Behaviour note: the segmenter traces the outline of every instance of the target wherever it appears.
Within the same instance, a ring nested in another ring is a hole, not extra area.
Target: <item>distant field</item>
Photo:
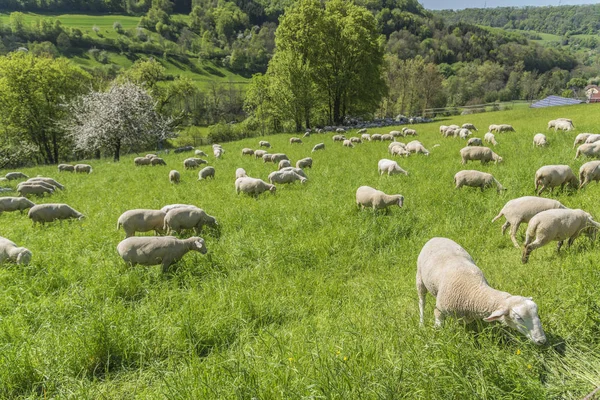
[[[368,142],[351,149],[331,141],[331,134],[313,134],[300,145],[290,145],[286,134],[226,143],[224,159],[214,159],[209,146],[202,147],[216,171],[215,180],[197,181],[197,170],[183,170],[182,161],[191,154],[165,154],[166,167],[133,167],[133,153],[114,163],[107,159],[87,161],[95,167],[91,175],[58,174],[54,165],[22,169],[29,175],[52,176],[67,186],[65,190],[33,201],[67,203],[87,215],[85,220],[33,228],[26,215],[2,213],[2,235],[34,252],[29,266],[3,264],[0,268],[0,398],[257,399],[298,398],[367,399],[580,399],[600,384],[600,298],[599,245],[583,236],[557,254],[555,243],[534,251],[528,265],[521,265],[521,254],[499,230],[503,222],[490,222],[508,200],[533,193],[533,176],[540,165],[569,164],[575,172],[586,160],[574,160],[573,139],[578,132],[597,132],[600,104],[518,110],[459,116],[413,127],[431,155],[396,159],[411,175],[378,176],[377,160],[389,157],[386,142]],[[433,328],[434,298],[428,297],[425,326],[420,328],[415,283],[416,259],[424,243],[434,236],[449,237],[463,246],[472,256],[494,288],[534,298],[549,344],[538,348],[517,332],[498,324],[482,324],[477,328],[449,319],[443,329]],[[120,213],[133,208],[157,208],[174,203],[196,204],[218,219],[221,235],[204,233],[208,254],[189,253],[165,275],[158,267],[126,266],[114,250],[125,234],[115,226]],[[234,193],[235,168],[243,167],[250,176],[265,178],[277,167],[240,154],[243,147],[258,148],[259,139],[271,141],[272,151],[286,153],[293,162],[309,155],[314,161],[307,184],[278,185],[276,195],[264,194],[257,199]],[[439,136],[439,124],[473,122],[479,129],[475,136],[482,137],[490,123],[511,123],[517,132],[496,135],[499,144],[493,150],[505,159],[500,165],[460,164],[459,151],[466,142]],[[404,208],[392,208],[389,213],[356,210],[355,191],[362,184],[405,196]],[[593,184],[581,191],[546,194],[570,207],[586,209],[600,221],[600,185]],[[454,189],[453,175],[464,168],[491,172],[508,190]],[[547,120],[559,117],[573,118],[577,130],[569,133],[546,131]],[[545,131],[549,140],[548,148],[532,148],[532,136]],[[169,185],[167,176],[170,169],[178,169],[183,176],[180,186]],[[311,153],[312,146],[324,141],[325,151]],[[369,129],[369,133],[383,133],[398,127]],[[523,242],[523,226],[517,238]]]

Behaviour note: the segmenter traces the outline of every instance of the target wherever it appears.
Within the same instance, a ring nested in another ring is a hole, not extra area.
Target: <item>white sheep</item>
[[[49,183],[42,181],[35,181],[33,182],[27,181],[19,183],[16,187],[16,190],[19,191],[22,187],[29,186],[40,186],[46,189],[50,192],[54,192],[58,188],[53,185]]]
[[[387,134],[383,134],[382,136],[381,134],[381,140],[384,141],[393,141],[393,139],[394,139],[392,135]]]
[[[420,141],[415,140],[410,142],[406,144],[405,150],[411,153],[419,154],[423,154],[426,156],[428,156],[430,152],[426,149]]]
[[[588,184],[594,181],[600,181],[600,161],[591,161],[582,165],[579,170],[579,176],[580,184],[579,189],[583,188]]]
[[[550,165],[539,168],[536,172],[534,182],[536,191],[538,196],[549,187],[553,193],[554,187],[560,186],[561,191],[567,184],[576,190],[578,189],[579,181],[571,169],[568,165]]]
[[[224,153],[224,150],[221,148],[213,148],[213,154],[215,158],[221,158]]]
[[[439,129],[439,133],[443,135],[448,127],[449,126],[444,125],[440,125]]]
[[[495,153],[490,149],[486,147],[480,146],[469,146],[471,147],[466,147],[460,150],[462,160],[462,164],[466,164],[469,160],[480,160],[481,164],[486,164],[490,161],[494,161],[494,163],[502,162],[504,159]]]
[[[85,164],[76,164],[74,167],[74,171],[77,173],[87,173],[89,174],[93,172],[93,169],[91,165]]]
[[[395,145],[389,150],[390,154],[394,156],[398,155],[401,156],[406,157],[410,156],[410,152],[406,150],[406,148],[402,146],[398,145]]]
[[[554,127],[555,133],[557,130],[570,131],[574,129],[575,129],[572,123],[572,122],[567,121],[563,120],[560,120],[555,122]]]
[[[344,133],[347,131],[343,128],[336,128],[336,133]]]
[[[587,157],[598,158],[600,157],[600,142],[595,142],[591,143],[585,143],[581,145],[577,148],[576,153],[575,159],[580,158],[578,157],[582,155]]]
[[[146,209],[133,209],[125,212],[118,218],[117,227],[118,231],[122,226],[127,237],[134,236],[136,232],[142,232],[155,231],[156,234],[160,234],[164,233],[163,227],[164,225],[164,220],[166,213],[160,210]]]
[[[162,272],[167,272],[170,265],[180,260],[184,255],[190,251],[197,251],[204,255],[207,251],[203,238],[197,237],[191,237],[187,239],[178,239],[172,236],[164,237],[129,237],[120,242],[117,247],[117,251],[126,263],[133,265],[139,264],[148,266],[162,264]]]
[[[197,206],[188,204],[171,204],[163,207],[159,210],[165,213],[167,213],[171,210],[179,208],[198,208]]]
[[[392,160],[386,159],[381,159],[378,163],[378,171],[380,175],[387,172],[388,176],[396,174],[402,174],[409,175],[409,173],[400,167],[397,162]]]
[[[271,156],[271,160],[272,162],[277,164],[282,160],[289,160],[288,156],[286,154],[282,153],[276,153]]]
[[[600,134],[588,134],[590,135],[586,138],[585,143],[594,143],[600,141]]]
[[[368,206],[374,210],[385,209],[387,212],[387,207],[394,205],[398,205],[399,208],[403,206],[404,197],[400,194],[394,195],[389,195],[372,187],[366,186],[360,186],[356,192],[356,199],[357,207],[363,209]]]
[[[465,128],[460,128],[462,129],[458,130],[458,136],[462,139],[466,140],[472,134],[469,130]]]
[[[180,232],[189,229],[194,229],[197,235],[201,231],[204,226],[208,226],[212,228],[217,228],[218,224],[216,218],[207,214],[204,210],[194,207],[189,207],[187,208],[176,208],[169,211],[164,218],[164,224],[163,229],[167,234],[171,234],[173,232]]]
[[[3,212],[8,212],[19,211],[22,215],[24,210],[33,207],[35,204],[26,198],[24,197],[0,197],[0,214]]]
[[[459,136],[459,132],[460,128],[457,128],[447,127],[443,133],[443,136],[446,137],[455,137]]]
[[[61,190],[64,190],[64,185],[61,184],[55,180],[51,178],[38,176],[39,177],[30,178],[24,183],[32,183],[43,182],[52,186],[53,186],[55,190],[57,188]]]
[[[474,138],[469,138],[469,140],[467,142],[467,146],[483,146],[483,143],[481,139],[473,137]]]
[[[16,187],[18,194],[23,197],[30,195],[34,195],[42,197],[46,194],[51,194],[55,191],[46,185],[41,182],[36,184],[22,184]]]
[[[268,175],[269,182],[272,184],[277,183],[283,184],[292,183],[296,181],[300,181],[303,185],[307,180],[307,178],[302,176],[298,174],[292,170],[287,170],[283,171],[274,171]]]
[[[271,144],[267,141],[259,141],[259,147],[263,147],[270,148],[271,146]]]
[[[263,150],[255,150],[254,153],[255,158],[257,159],[262,158],[266,153],[267,155],[267,151]]]
[[[188,158],[183,161],[184,169],[193,169],[198,167],[203,164],[208,164],[208,162],[207,161],[200,158]]]
[[[288,160],[281,160],[280,162],[279,160],[278,169],[280,170],[284,168],[291,167],[291,162]]]
[[[493,133],[489,132],[487,132],[484,136],[484,141],[490,143],[491,143],[495,146],[498,144]]]
[[[250,155],[250,156],[254,155],[254,150],[250,148],[243,148],[241,152],[242,156],[245,155]]]
[[[406,144],[401,142],[396,141],[392,141],[388,146],[388,151],[391,153],[392,148],[398,146],[403,147],[401,148],[406,148]]]
[[[32,255],[31,251],[24,247],[18,247],[15,243],[8,239],[0,237],[0,264],[8,261],[13,262],[20,265],[28,265],[31,259]]]
[[[272,160],[272,158],[273,154],[271,154],[267,153],[262,156],[262,158],[264,163],[269,162],[273,161]]]
[[[248,176],[244,168],[237,168],[235,173],[236,179],[242,177],[246,177]]]
[[[155,154],[146,154],[145,158],[151,159],[154,158],[159,157]]]
[[[137,157],[135,158],[134,159],[134,164],[137,166],[147,165],[151,165],[152,161],[150,158],[142,157]]]
[[[514,132],[515,131],[513,127],[511,125],[505,124],[500,124],[498,125],[490,125],[489,129],[487,129],[491,132],[495,132],[497,133],[510,131]]]
[[[537,214],[530,220],[526,234],[526,238],[522,255],[522,263],[527,263],[531,252],[536,249],[543,246],[551,241],[557,241],[557,251],[560,251],[564,240],[568,238],[568,246],[570,247],[575,239],[582,233],[584,233],[594,239],[600,224],[594,221],[590,214],[580,209],[553,209],[541,212]]]
[[[363,129],[359,129],[357,132],[357,134],[363,134],[367,132],[367,128],[362,128]]]
[[[541,133],[537,133],[533,138],[533,146],[542,147],[546,146],[548,144],[547,139],[545,135]]]
[[[66,204],[52,203],[45,204],[38,204],[29,209],[28,216],[33,222],[33,226],[37,223],[43,224],[47,222],[52,222],[56,220],[71,219],[76,219],[81,220],[85,218],[85,216]]]
[[[462,126],[462,128],[470,130],[478,131],[476,127],[471,123],[464,123]]]
[[[464,170],[456,173],[454,177],[455,189],[459,189],[463,186],[475,187],[479,187],[483,193],[485,188],[492,187],[496,186],[498,194],[505,189],[491,174],[478,171],[474,170]]]
[[[290,166],[282,169],[279,171],[292,171],[301,176],[308,179],[307,175],[305,173],[301,168],[297,168],[293,167]]]
[[[289,139],[289,143],[292,144],[301,144],[303,143],[301,139],[296,137],[293,137]]]
[[[520,248],[516,238],[516,234],[521,223],[527,223],[537,214],[543,211],[554,209],[565,209],[566,207],[556,200],[532,196],[525,196],[508,201],[500,211],[498,215],[492,219],[492,224],[503,216],[506,220],[505,224],[500,228],[503,236],[508,227],[511,227],[510,235],[513,243],[516,248]]]
[[[382,135],[380,134],[375,134],[371,135],[371,141],[382,141]]]
[[[303,138],[309,138],[311,136],[311,132],[309,131],[308,131],[304,133]]]
[[[361,137],[362,140],[365,141],[371,141],[371,136],[368,134],[362,134]]]
[[[251,195],[256,196],[266,191],[270,191],[274,195],[276,191],[276,187],[272,184],[267,183],[260,179],[247,177],[243,177],[236,179],[235,184],[236,192],[239,196],[240,191],[241,192]]]
[[[59,164],[58,167],[58,171],[61,172],[65,171],[68,172],[74,172],[74,165],[66,164]]]
[[[152,166],[161,165],[167,165],[163,158],[156,157],[151,159],[151,164]]]
[[[215,168],[210,166],[208,166],[199,171],[198,176],[198,180],[203,180],[208,178],[209,177],[213,178],[214,180],[215,174]]]
[[[314,152],[320,150],[324,150],[325,148],[325,144],[323,143],[319,143],[317,144],[313,147],[312,152]]]
[[[403,134],[403,136],[417,136],[417,134],[416,130],[412,129],[410,129],[405,127],[401,130]]]
[[[25,179],[29,178],[28,176],[21,172],[10,172],[5,175],[5,177],[8,181],[20,179]]]
[[[176,170],[171,170],[169,173],[169,181],[176,184],[180,183],[180,173]]]
[[[344,140],[343,142],[343,146],[346,147],[354,148],[354,144],[349,140]]]
[[[537,304],[530,298],[513,295],[490,287],[483,273],[477,266],[471,256],[459,245],[450,239],[437,237],[429,240],[423,247],[417,259],[416,285],[419,301],[420,324],[424,324],[424,314],[427,291],[437,298],[434,311],[436,328],[443,326],[444,321],[447,316],[462,318],[467,321],[482,319],[487,322],[499,321],[520,332],[526,336],[537,345],[542,345],[547,341],[539,319]]]
[[[195,150],[195,155],[197,156],[208,157],[208,155],[206,153],[201,150]]]
[[[335,135],[331,137],[334,142],[338,141],[342,141],[342,142],[347,139],[345,137],[344,135]]]
[[[585,143],[589,136],[593,134],[587,133],[581,133],[577,135],[574,141],[573,147],[574,149],[577,144]]]
[[[350,140],[353,143],[361,144],[362,142],[362,140],[358,137],[351,137]]]
[[[555,128],[556,124],[560,121],[563,121],[568,123],[572,125],[573,124],[571,119],[563,118],[557,118],[559,119],[552,120],[548,122],[548,127],[547,129]]]
[[[394,137],[400,137],[404,136],[402,132],[403,131],[393,130],[388,133]]]
[[[306,158],[305,158],[298,160],[296,164],[296,168],[312,168],[312,164],[313,162],[312,158],[308,157]]]

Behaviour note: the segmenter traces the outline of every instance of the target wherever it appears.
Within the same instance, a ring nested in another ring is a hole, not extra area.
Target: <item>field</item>
[[[257,148],[258,138],[223,144],[226,152],[222,160],[208,159],[217,171],[215,180],[197,181],[197,171],[184,171],[181,162],[188,154],[165,154],[167,167],[133,167],[132,154],[115,163],[105,160],[89,160],[95,169],[91,175],[57,174],[55,165],[23,169],[28,175],[53,176],[67,187],[63,192],[35,201],[67,203],[88,216],[83,220],[34,228],[25,214],[3,213],[2,235],[34,252],[30,266],[3,264],[0,268],[0,398],[65,398],[156,399],[270,398],[579,399],[600,385],[600,318],[598,245],[583,237],[557,255],[554,244],[534,251],[527,266],[520,263],[521,254],[500,231],[502,222],[489,222],[509,199],[533,194],[533,174],[545,164],[569,164],[576,172],[585,160],[574,160],[573,139],[578,132],[597,132],[598,104],[544,109],[522,109],[464,116],[414,126],[431,155],[397,160],[411,175],[378,176],[377,160],[389,157],[386,143],[366,143],[351,149],[332,143],[330,134],[310,136],[302,145],[288,145],[289,134],[268,137],[275,151],[287,153],[293,161],[311,155],[315,161],[306,184],[280,185],[275,195],[265,194],[256,199],[234,193],[235,168],[244,167],[250,176],[265,178],[275,167],[239,154],[243,147]],[[426,241],[438,235],[458,241],[473,257],[494,288],[534,298],[549,344],[539,348],[515,331],[498,324],[469,325],[448,318],[444,329],[433,329],[433,296],[428,298],[425,327],[420,327],[415,283],[416,257]],[[171,203],[196,204],[218,219],[222,234],[206,233],[207,254],[191,253],[164,275],[158,267],[127,267],[114,249],[125,234],[115,228],[118,216],[128,208],[158,208]],[[461,139],[443,139],[438,132],[439,124],[473,122],[482,138],[489,123],[511,123],[518,132],[496,135],[499,144],[493,149],[506,160],[499,165],[460,164]],[[405,206],[386,213],[356,210],[355,191],[362,184],[405,196]],[[453,175],[462,168],[490,171],[508,190],[498,195],[495,190],[453,189]],[[547,194],[569,207],[585,209],[600,220],[600,186],[593,184],[581,191]],[[559,117],[572,117],[578,130],[568,133],[546,132],[546,121]],[[532,136],[545,131],[551,145],[545,149],[532,148]],[[168,184],[168,171],[174,168],[183,174],[179,186]],[[325,141],[326,150],[310,154],[311,147]]]

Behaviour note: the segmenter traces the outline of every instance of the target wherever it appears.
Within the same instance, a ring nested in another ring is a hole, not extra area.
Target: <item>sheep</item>
[[[291,165],[290,161],[288,160],[281,160],[278,165],[278,169],[281,170],[283,168],[290,167]]]
[[[5,177],[8,181],[20,179],[25,179],[29,178],[28,176],[21,172],[10,172],[5,175]]]
[[[201,150],[195,150],[194,154],[197,156],[209,157],[208,156],[205,152],[204,152]]]
[[[344,133],[347,131],[343,128],[338,128],[334,131],[336,131],[336,133]]]
[[[312,152],[314,152],[320,150],[324,150],[325,148],[325,144],[323,143],[319,143],[317,144],[313,147]]]
[[[406,146],[405,150],[411,153],[420,154],[418,153],[423,154],[427,157],[429,155],[429,151],[425,148],[421,142],[416,140],[410,142],[406,144]]]
[[[458,135],[461,139],[465,139],[465,141],[468,137],[469,136],[473,134],[467,129],[463,128],[462,127],[459,131],[458,129]]]
[[[533,146],[542,147],[546,146],[547,144],[547,139],[545,135],[541,133],[536,133],[538,134],[534,135],[533,142]]]
[[[296,168],[312,168],[312,164],[313,162],[312,158],[308,157],[297,161],[296,166]]]
[[[566,207],[556,200],[532,196],[525,196],[508,201],[500,211],[498,215],[492,219],[492,224],[503,216],[506,220],[505,224],[501,227],[502,236],[510,225],[511,229],[510,234],[511,240],[516,248],[520,248],[516,238],[516,234],[521,223],[527,223],[537,214],[543,211],[554,209],[565,209]]]
[[[361,144],[362,142],[362,140],[358,137],[351,137],[350,140],[353,143]]]
[[[404,148],[406,148],[406,144],[401,142],[393,141],[388,146],[388,151],[391,153],[392,148],[398,146]]]
[[[371,141],[371,136],[368,134],[362,134],[361,137],[362,140],[365,141]]]
[[[469,146],[471,147],[466,147],[460,150],[462,160],[462,164],[466,164],[470,160],[480,160],[482,164],[486,164],[490,161],[494,161],[494,163],[502,162],[504,159],[495,153],[490,149],[486,147],[478,146]]]
[[[215,174],[215,168],[210,166],[208,166],[199,171],[198,176],[198,180],[203,180],[208,178],[209,177],[213,178],[214,180]]]
[[[371,141],[382,141],[382,135],[380,134],[375,134],[371,135]]]
[[[560,186],[561,190],[567,185],[568,185],[577,190],[580,183],[568,165],[548,165],[540,168],[536,171],[534,183],[535,183],[535,189],[538,196],[549,187],[553,193],[554,187]]]
[[[19,265],[28,265],[30,261],[32,256],[32,252],[24,247],[18,247],[15,243],[8,239],[0,237],[0,264],[8,261],[13,262]]]
[[[40,183],[37,184],[24,184],[17,187],[17,193],[22,197],[29,195],[34,195],[42,197],[47,193],[51,194],[55,191]]]
[[[198,208],[198,207],[194,205],[184,204],[170,204],[172,205],[167,205],[161,208],[160,211],[164,212],[165,214],[174,209],[183,208]]]
[[[554,127],[555,133],[557,130],[570,131],[574,129],[572,122],[561,120],[555,122]]]
[[[490,287],[482,271],[478,268],[473,259],[462,247],[452,240],[445,238],[436,237],[429,240],[423,247],[417,260],[416,287],[419,299],[420,324],[424,325],[424,313],[427,291],[437,298],[434,311],[436,328],[443,326],[444,321],[447,316],[462,318],[466,321],[481,319],[486,322],[499,321],[520,332],[529,338],[534,344],[541,345],[547,341],[539,319],[537,304],[530,298],[513,295]]]
[[[320,128],[317,128],[315,132],[319,134],[324,133],[324,130]]]
[[[393,136],[392,136],[388,134],[385,134],[381,135],[381,140],[384,141],[393,141]]]
[[[358,207],[364,210],[365,207],[372,207],[373,210],[385,209],[387,211],[389,206],[396,205],[401,208],[403,205],[404,198],[401,194],[393,195],[389,195],[372,187],[366,186],[360,186],[356,192],[356,202]]]
[[[584,187],[593,181],[600,182],[600,161],[591,161],[582,165],[579,170],[579,176],[580,184],[579,189]]]
[[[478,171],[474,170],[463,170],[455,174],[454,179],[455,185],[455,189],[461,188],[462,186],[479,187],[483,193],[485,188],[490,187],[496,186],[498,194],[505,189],[491,174]]]
[[[224,152],[224,150],[222,148],[218,147],[217,148],[213,148],[213,154],[215,158],[221,158]]]
[[[278,164],[281,160],[289,160],[289,159],[286,154],[282,153],[276,153],[271,156],[271,161]]]
[[[367,128],[362,128],[363,129],[359,129],[357,132],[357,134],[363,134],[367,132]]]
[[[389,132],[390,135],[394,137],[399,137],[404,136],[402,131],[394,130],[393,130]]]
[[[505,124],[500,124],[498,125],[490,125],[488,129],[491,132],[495,132],[497,133],[511,131],[515,131],[513,127],[511,125]]]
[[[443,135],[448,127],[449,126],[444,125],[440,125],[439,129],[439,133]]]
[[[137,157],[135,158],[134,159],[134,164],[137,166],[147,165],[151,165],[152,161],[150,158],[142,157]]]
[[[464,123],[462,126],[462,128],[470,130],[478,131],[476,127],[471,123]]]
[[[600,157],[600,142],[595,142],[591,143],[585,143],[581,145],[577,148],[575,159],[579,158],[580,155],[583,155],[587,157],[598,158]]]
[[[170,265],[180,260],[184,255],[190,251],[197,251],[202,254],[206,254],[207,250],[203,239],[199,237],[191,237],[187,239],[178,239],[172,236],[164,237],[133,237],[127,238],[120,242],[117,247],[117,251],[126,263],[133,265],[139,264],[148,266],[161,264],[163,273],[168,271]]]
[[[301,176],[301,177],[308,178],[304,171],[300,168],[296,168],[289,166],[291,167],[287,167],[280,170],[282,172],[288,171],[292,171]]]
[[[267,153],[262,156],[262,158],[264,163],[269,162],[273,161],[272,160],[272,156],[274,155]]]
[[[552,120],[548,122],[548,129],[554,128],[556,124],[560,121],[563,121],[568,123],[572,125],[572,121],[571,119],[563,118],[557,118],[559,119]]]
[[[400,145],[396,145],[389,149],[390,154],[394,156],[398,155],[401,156],[408,157],[410,154],[410,152],[406,150],[406,148]]]
[[[539,213],[532,217],[528,226],[522,256],[522,263],[527,263],[531,252],[536,249],[543,246],[553,240],[558,242],[557,247],[559,253],[564,240],[568,238],[568,247],[570,247],[574,241],[582,232],[594,239],[600,224],[593,220],[592,216],[588,213],[579,209],[551,209]]]
[[[0,214],[3,212],[8,212],[19,211],[22,215],[24,210],[33,207],[35,204],[26,198],[24,197],[0,197]]]
[[[20,188],[24,186],[36,186],[34,185],[40,186],[50,191],[54,192],[54,191],[58,188],[53,185],[43,181],[38,181],[32,182],[27,181],[19,183],[16,187],[17,192]]]
[[[174,151],[175,154],[184,152],[191,151],[194,149],[193,146],[189,145],[187,146],[185,146],[177,148]]]
[[[250,155],[250,156],[254,155],[254,150],[249,148],[243,148],[241,152],[242,156],[245,155]]]
[[[354,148],[354,144],[349,140],[344,140],[343,142],[343,146],[346,147]]]
[[[255,150],[254,153],[255,158],[257,159],[262,158],[266,153],[267,155],[267,151],[263,150]]]
[[[489,132],[487,132],[484,136],[484,141],[490,143],[495,146],[498,144],[493,133]]]
[[[209,163],[205,160],[198,158],[188,158],[183,161],[184,170],[185,169],[193,169],[198,167],[202,164],[206,164]]]
[[[270,191],[274,195],[276,191],[276,187],[272,184],[267,183],[260,179],[247,177],[243,177],[236,179],[235,184],[236,192],[239,196],[240,191],[241,192],[251,195],[256,196],[266,191]]]
[[[581,133],[577,135],[574,141],[573,147],[574,149],[577,144],[585,143],[589,136],[593,134],[587,133]]]
[[[483,146],[483,144],[482,139],[473,137],[474,138],[470,138],[467,142],[467,146]]]
[[[74,165],[66,164],[59,164],[58,167],[58,172],[64,172],[62,171],[70,172],[74,172]]]
[[[117,224],[117,230],[123,227],[127,237],[134,236],[136,232],[147,232],[153,230],[158,234],[164,233],[164,220],[166,213],[160,210],[144,209],[132,209],[134,210],[129,210],[120,215]]]
[[[169,173],[169,181],[176,184],[180,183],[180,173],[176,170],[171,170]]]
[[[237,168],[235,173],[236,179],[242,177],[246,177],[248,176],[245,170],[246,169],[241,168]]]
[[[391,160],[387,159],[381,159],[378,163],[378,171],[380,175],[386,172],[390,176],[396,174],[404,174],[408,176],[410,174],[398,165],[396,161]]]
[[[308,130],[307,132],[304,133],[303,138],[309,138],[311,134]]]
[[[444,131],[443,136],[446,137],[457,137],[459,134],[459,129],[449,127]]]
[[[600,134],[588,134],[590,135],[586,138],[585,143],[594,143],[598,141],[600,141]]]
[[[74,169],[76,173],[87,173],[89,174],[93,172],[93,169],[91,165],[85,164],[76,164],[74,167]],[[153,161],[154,163],[154,158]]]
[[[404,136],[417,136],[417,134],[416,130],[412,129],[409,129],[405,127],[406,128],[402,128],[403,137]]]
[[[54,203],[48,203],[44,204],[38,204],[29,209],[28,216],[33,222],[34,226],[37,222],[43,225],[47,222],[52,222],[56,220],[71,219],[76,219],[81,220],[85,218],[85,216],[66,204]]]
[[[277,183],[284,184],[288,183],[292,183],[298,180],[303,184],[307,181],[306,177],[301,176],[292,170],[287,170],[285,171],[274,171],[268,175],[269,182],[272,184]]]
[[[30,178],[24,183],[32,183],[43,182],[61,190],[64,190],[64,185],[61,184],[55,180],[51,178],[43,177],[37,176],[39,177]]]
[[[152,158],[156,158],[159,157],[155,154],[146,154],[145,158],[152,159]]]
[[[301,139],[296,137],[293,137],[289,139],[289,143],[292,144],[301,144],[303,143]]]
[[[271,144],[267,141],[259,141],[259,147],[263,147],[270,148],[271,146]]]
[[[151,164],[152,166],[161,165],[167,165],[163,158],[156,157],[151,159]]]
[[[338,141],[342,141],[342,142],[347,139],[345,137],[344,135],[334,135],[332,138],[332,139],[334,142]]]
[[[204,226],[208,225],[209,227],[216,228],[218,227],[218,223],[214,217],[209,215],[202,209],[194,207],[193,208],[187,207],[189,208],[177,208],[169,211],[164,218],[164,224],[163,229],[167,234],[171,234],[173,232],[180,232],[187,229],[194,229],[197,235]]]

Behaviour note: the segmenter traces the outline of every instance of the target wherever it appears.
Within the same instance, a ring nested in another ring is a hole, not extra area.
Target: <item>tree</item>
[[[163,140],[175,136],[171,129],[171,120],[167,120],[155,111],[155,102],[146,90],[130,82],[113,84],[107,92],[101,92],[93,91],[75,100],[69,105],[70,117],[64,124],[65,128],[70,134],[75,143],[76,149],[88,152],[93,152],[102,149],[112,152],[114,161],[119,161],[121,149],[125,146],[132,147],[150,147]]]

